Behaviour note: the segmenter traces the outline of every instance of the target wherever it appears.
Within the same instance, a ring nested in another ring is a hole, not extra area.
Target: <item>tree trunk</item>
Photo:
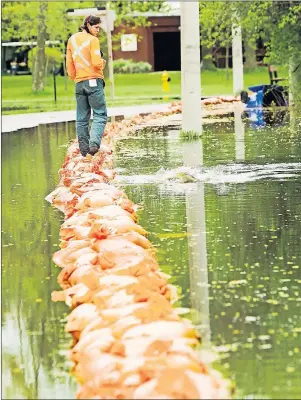
[[[226,75],[226,79],[229,80],[229,43],[227,43],[226,46],[226,57],[225,61]]]
[[[295,53],[290,57],[289,70],[289,79],[290,99],[290,105],[300,105],[301,103],[301,50],[299,50],[295,49]]]
[[[255,51],[250,42],[248,38],[247,37],[244,43],[245,45],[245,56],[246,60],[244,65],[246,69],[247,68],[253,69],[257,67],[256,56]]]
[[[205,70],[215,70],[216,68],[213,63],[212,60],[212,54],[211,49],[207,48],[206,46],[202,45],[202,69]]]
[[[44,83],[45,81],[45,86],[47,86],[48,82],[47,78],[48,76],[48,70],[49,58],[50,57],[46,56],[46,60],[45,71],[45,76]]]
[[[68,87],[68,79],[66,67],[66,57],[64,56],[63,66],[64,74],[64,79],[65,91],[67,91]]]
[[[38,23],[37,47],[37,51],[35,59],[35,63],[33,76],[32,89],[35,92],[44,90],[45,65],[45,53],[46,31],[46,14],[48,6],[48,2],[40,2],[39,8]]]

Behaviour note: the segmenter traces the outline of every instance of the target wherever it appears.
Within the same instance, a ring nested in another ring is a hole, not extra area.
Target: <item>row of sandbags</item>
[[[52,256],[55,264],[62,268],[57,280],[63,291],[52,292],[52,301],[64,301],[71,309],[64,329],[74,337],[69,357],[74,363],[72,371],[80,385],[77,395],[78,399],[220,399],[229,398],[227,381],[201,361],[197,351],[200,340],[191,322],[180,317],[180,311],[171,305],[176,297],[174,287],[168,283],[168,276],[160,271],[154,248],[147,238],[147,233],[137,222],[137,207],[123,191],[113,185],[112,155],[109,147],[105,147],[94,156],[81,157],[76,140],[69,148],[62,167],[59,172],[60,181],[57,187],[46,199],[63,212],[66,218],[60,229],[61,249]],[[108,124],[107,133],[122,130],[123,122]],[[133,126],[137,118],[127,122],[128,126]]]

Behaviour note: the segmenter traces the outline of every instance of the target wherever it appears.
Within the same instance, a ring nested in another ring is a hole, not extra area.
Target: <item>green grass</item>
[[[39,93],[33,93],[31,89],[32,80],[32,76],[2,76],[2,114],[12,114],[30,112],[52,111],[59,110],[71,110],[75,108],[74,87],[73,82],[69,80],[67,90],[65,90],[64,77],[57,77],[57,103],[54,102],[53,85],[52,75],[47,77],[47,83],[44,91]],[[169,101],[180,97],[181,91],[181,85],[180,72],[171,72],[170,92],[168,99],[164,98],[165,94],[162,91],[160,78],[162,73],[138,74],[115,74],[115,99],[113,103],[110,99],[110,92],[109,83],[107,80],[106,93],[108,106],[116,106],[142,104],[157,103]],[[201,80],[201,96],[232,95],[232,71],[229,71],[229,79],[226,79],[226,71],[221,69],[213,71],[206,70],[202,71]],[[266,67],[259,67],[254,70],[246,71],[244,76],[245,88],[249,86],[264,83],[269,84],[269,78]],[[283,68],[279,68],[279,76],[287,76],[287,71]]]

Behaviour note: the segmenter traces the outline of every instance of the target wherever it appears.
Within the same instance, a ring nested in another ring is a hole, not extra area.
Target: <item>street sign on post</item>
[[[94,15],[100,17],[101,22],[100,25],[104,32],[106,32],[107,39],[108,55],[108,62],[110,85],[110,92],[111,98],[113,101],[115,96],[114,93],[114,82],[113,61],[112,42],[111,33],[114,29],[114,22],[116,19],[116,15],[115,11],[109,9],[109,5],[107,2],[106,9],[94,8],[73,9],[69,9],[67,12],[68,15],[73,16],[80,16],[84,17],[90,15]]]
[[[123,52],[130,51],[137,51],[137,35],[133,34],[123,34],[121,37],[121,51],[125,51]]]
[[[103,16],[99,16],[101,19],[101,23],[100,25],[102,29],[106,32],[108,31],[108,26],[109,28],[109,30],[112,31],[114,30],[114,22],[116,19],[116,15],[115,11],[111,10],[107,10],[106,13],[107,14]]]

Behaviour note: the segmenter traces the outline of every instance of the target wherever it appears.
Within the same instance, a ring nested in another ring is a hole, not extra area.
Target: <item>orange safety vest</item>
[[[73,35],[69,38],[67,46],[66,67],[68,76],[77,83],[85,80],[101,78],[104,79],[103,70],[105,66],[106,62],[101,56],[100,50],[100,46],[98,38],[84,31],[83,32],[79,32]]]

